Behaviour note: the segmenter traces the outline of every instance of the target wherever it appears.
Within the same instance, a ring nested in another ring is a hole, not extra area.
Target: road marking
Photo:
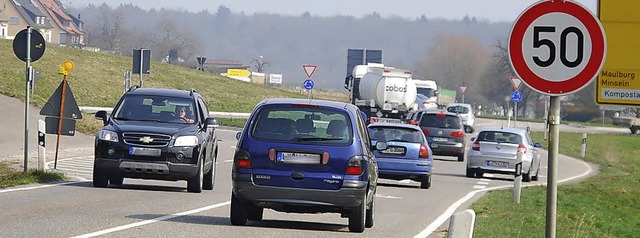
[[[143,221],[121,226],[111,228],[103,230],[74,237],[75,238],[85,238],[99,236],[114,232],[128,229],[145,225],[151,224],[159,221],[163,221],[179,217],[201,212],[218,208],[223,206],[230,205],[230,200],[225,202],[216,204],[192,210],[165,216]]]
[[[477,184],[482,185],[489,185],[489,182],[488,182],[481,181],[477,182]]]
[[[472,188],[475,189],[485,189],[486,187],[487,186],[476,185]]]
[[[39,189],[44,188],[59,186],[73,184],[82,183],[87,181],[75,181],[73,182],[68,182],[56,184],[45,185],[33,187],[18,188],[12,189],[8,189],[0,190],[0,193],[4,193],[18,191],[23,191]]]
[[[493,174],[488,174],[486,173],[482,175],[485,177],[489,178],[493,178],[496,176]]]
[[[477,194],[483,192],[491,191],[513,187],[513,184],[509,185],[506,185],[494,187],[471,191],[464,197],[455,202],[451,205],[437,218],[422,231],[413,237],[416,238],[422,238],[427,237],[433,233],[436,229],[446,222],[461,205],[465,203],[472,198]],[[569,157],[567,158],[575,160],[581,163],[586,167],[587,167],[587,171],[579,175],[574,176],[558,181],[558,184],[568,182],[588,175],[593,172],[592,167],[587,163],[581,160],[576,159]],[[538,186],[546,186],[547,182],[540,184],[531,184],[523,185],[523,187]],[[486,177],[493,177],[493,175],[489,174],[485,174]]]
[[[490,182],[492,180],[485,178],[481,178],[480,181],[486,182]]]
[[[236,146],[234,145],[229,147],[232,149],[236,149]]]
[[[402,197],[391,196],[387,196],[379,194],[374,195],[377,197],[383,198],[394,199],[402,199]]]
[[[224,163],[229,163],[233,162],[233,160],[224,160]]]

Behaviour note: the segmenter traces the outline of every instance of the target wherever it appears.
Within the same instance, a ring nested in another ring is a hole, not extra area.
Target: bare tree
[[[191,32],[184,30],[176,25],[172,20],[165,19],[159,23],[158,22],[156,33],[151,40],[151,47],[153,51],[158,52],[156,59],[159,60],[165,60],[169,63],[178,63],[178,61],[188,61],[193,55],[197,47]]]

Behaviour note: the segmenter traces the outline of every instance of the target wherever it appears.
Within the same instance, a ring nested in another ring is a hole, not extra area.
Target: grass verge
[[[57,173],[53,173],[40,171],[33,169],[26,172],[22,171],[16,171],[9,162],[0,162],[0,189],[17,186],[20,185],[36,183],[44,183],[48,182],[64,180],[65,178],[63,174]]]
[[[640,232],[640,168],[640,137],[631,135],[589,134],[585,160],[600,166],[600,174],[576,184],[558,186],[557,223],[556,233],[558,237],[636,237]],[[545,237],[546,187],[531,187],[522,189],[521,204],[517,205],[512,203],[512,190],[507,190],[491,192],[482,198],[471,207],[477,214],[474,237]],[[560,133],[560,153],[577,158],[580,157],[582,134],[578,133]],[[531,133],[535,141],[542,141],[543,133]]]

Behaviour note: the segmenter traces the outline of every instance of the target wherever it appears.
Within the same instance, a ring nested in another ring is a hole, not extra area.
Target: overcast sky
[[[105,2],[114,8],[123,3],[131,3],[144,9],[157,8],[177,9],[198,12],[204,10],[214,13],[221,4],[229,8],[234,13],[244,12],[244,14],[263,13],[275,13],[298,16],[307,11],[313,16],[323,16],[346,15],[357,17],[377,12],[384,17],[397,16],[414,19],[424,15],[428,18],[462,19],[466,14],[481,20],[500,21],[514,21],[522,11],[537,0],[399,0],[395,1],[387,0],[62,0],[63,4],[78,7],[83,7],[90,3],[99,5]],[[597,0],[576,0],[595,14],[597,7]]]

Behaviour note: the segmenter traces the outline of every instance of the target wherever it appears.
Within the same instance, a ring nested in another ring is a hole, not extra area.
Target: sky
[[[125,3],[131,3],[144,9],[158,8],[185,10],[193,12],[199,12],[205,9],[214,14],[220,5],[230,8],[233,13],[243,13],[249,15],[256,13],[275,13],[286,15],[298,16],[308,11],[313,16],[328,17],[338,15],[345,15],[359,17],[376,12],[383,17],[399,16],[404,18],[415,19],[423,15],[430,19],[435,18],[441,18],[455,20],[461,19],[465,16],[475,17],[479,20],[486,20],[494,22],[501,21],[514,21],[524,9],[536,2],[536,0],[400,0],[396,1],[384,0],[61,0],[65,6],[84,7],[88,4],[100,5],[105,2],[112,7]],[[595,14],[597,10],[597,0],[576,0]]]

